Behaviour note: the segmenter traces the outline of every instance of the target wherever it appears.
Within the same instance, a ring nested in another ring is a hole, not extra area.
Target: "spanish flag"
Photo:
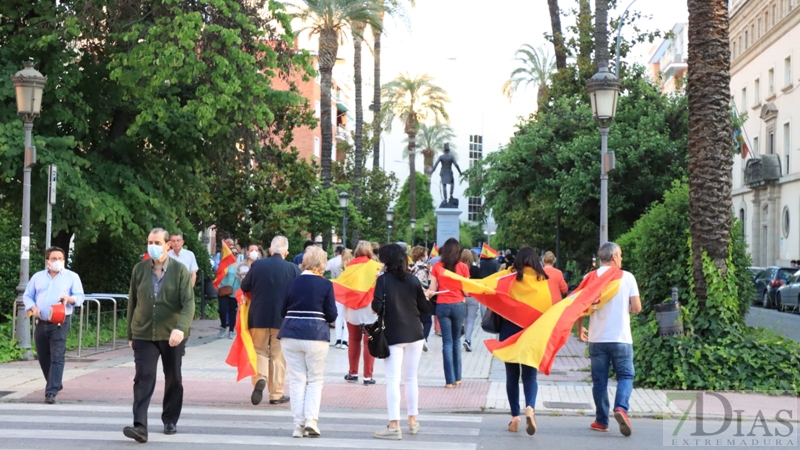
[[[430,257],[432,258],[438,256],[439,256],[439,250],[436,244],[434,243],[433,247],[430,253]]]
[[[482,248],[480,256],[481,258],[490,259],[496,258],[500,255],[499,254],[496,250],[491,247],[486,243],[484,243],[482,247]]]
[[[372,302],[377,277],[382,268],[381,264],[366,256],[361,256],[350,261],[346,268],[338,278],[333,281],[332,279],[336,301],[351,309],[360,309],[365,307]]]
[[[485,343],[490,352],[504,362],[525,364],[536,368],[544,374],[549,374],[557,352],[566,343],[574,323],[580,317],[600,308],[618,292],[623,270],[612,266],[599,276],[595,271],[586,276],[581,284],[570,296],[554,304],[546,280],[537,280],[533,270],[526,267],[522,281],[516,281],[516,274],[506,270],[482,280],[466,279],[447,271],[446,276],[461,282],[463,290],[484,305],[524,329],[504,341],[490,340]]]
[[[141,261],[145,261],[151,259],[149,253],[147,252],[146,251],[141,259]]]
[[[244,294],[240,288],[235,294],[238,304],[238,316],[236,326],[236,336],[226,359],[227,364],[237,368],[237,382],[244,378],[253,376],[257,374],[257,357],[252,338],[248,326],[248,319],[250,299],[250,294]]]
[[[221,257],[213,284],[215,288],[219,289],[220,285],[226,274],[229,266],[236,262],[236,258],[233,254],[230,248],[225,240],[223,240],[222,243]]]

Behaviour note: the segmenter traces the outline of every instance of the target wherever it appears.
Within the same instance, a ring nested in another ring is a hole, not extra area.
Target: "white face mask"
[[[64,261],[58,260],[56,261],[49,262],[49,266],[52,271],[56,272],[60,272],[63,270],[64,266]]]
[[[257,260],[259,257],[260,256],[258,252],[256,251],[251,251],[249,254],[249,258],[252,260]]]

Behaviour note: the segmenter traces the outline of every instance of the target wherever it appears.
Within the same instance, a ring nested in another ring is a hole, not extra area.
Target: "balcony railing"
[[[775,154],[760,155],[760,158],[748,160],[745,169],[745,184],[751,187],[755,187],[774,182],[779,180],[781,175],[781,163],[780,156]]]

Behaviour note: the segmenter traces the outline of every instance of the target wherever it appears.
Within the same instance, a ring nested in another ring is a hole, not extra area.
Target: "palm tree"
[[[731,225],[732,145],[730,105],[730,67],[728,5],[727,0],[688,0],[689,21],[688,50],[688,76],[687,89],[689,109],[689,127],[688,138],[689,152],[690,222],[693,257],[693,277],[696,294],[701,306],[705,305],[707,288],[702,268],[702,256],[704,251],[722,273],[726,274]]]
[[[596,69],[603,67],[608,67],[608,0],[595,0],[595,55]]]
[[[380,167],[380,138],[382,131],[381,125],[382,121],[380,114],[382,110],[381,103],[381,85],[380,81],[381,77],[381,41],[382,29],[373,29],[374,80],[373,103],[372,110],[374,115],[373,122],[373,127],[375,139],[373,145],[373,170],[378,170]],[[402,0],[373,0],[381,6],[379,16],[382,24],[385,14],[393,15],[402,15],[404,11],[402,7]],[[415,5],[415,0],[408,0],[408,2],[413,8]]]
[[[392,123],[395,117],[400,118],[404,125],[404,131],[408,138],[409,167],[410,179],[409,185],[410,219],[415,219],[416,209],[416,170],[415,166],[416,152],[416,137],[421,123],[429,119],[440,121],[450,120],[444,105],[450,102],[445,90],[433,83],[433,78],[428,75],[415,76],[413,77],[408,74],[402,74],[383,87],[383,91],[385,123],[386,130],[390,132]]]
[[[354,22],[352,25],[354,50],[354,78],[355,100],[355,123],[354,146],[354,160],[353,180],[360,180],[362,176],[362,169],[364,162],[363,133],[363,109],[362,86],[362,52],[363,34],[367,24],[359,22]],[[359,211],[361,206],[360,183],[354,181],[352,194],[355,206]],[[358,230],[354,230],[356,235],[359,235]]]
[[[368,24],[374,29],[382,29],[379,14],[379,8],[372,3],[361,0],[303,0],[306,6],[293,16],[301,20],[305,26],[298,30],[298,35],[303,32],[308,31],[311,36],[317,35],[319,40],[318,60],[321,82],[321,104],[320,119],[322,139],[321,152],[322,181],[325,188],[329,187],[332,176],[331,169],[333,142],[332,116],[331,105],[332,71],[336,61],[339,45],[345,38],[347,31],[351,29],[353,23]]]
[[[520,66],[513,70],[509,79],[504,84],[502,90],[504,95],[510,100],[515,92],[522,86],[526,86],[530,85],[538,88],[537,102],[540,106],[546,102],[547,85],[555,68],[555,64],[553,60],[552,55],[544,46],[537,49],[528,44],[524,44],[515,52],[515,60],[519,62]]]
[[[424,173],[430,180],[434,161],[437,154],[443,150],[444,144],[450,142],[450,149],[455,151],[456,145],[452,143],[456,136],[453,129],[448,125],[437,121],[433,125],[421,124],[418,132],[416,136],[416,140],[424,159]],[[403,157],[406,158],[409,156],[408,146],[403,150]],[[456,153],[452,153],[453,159],[458,159]],[[408,136],[403,141],[408,143]]]
[[[548,4],[552,30],[554,51],[555,51],[556,66],[558,70],[566,69],[567,64],[567,52],[562,31],[560,16],[560,9],[558,5],[558,0],[547,0]]]

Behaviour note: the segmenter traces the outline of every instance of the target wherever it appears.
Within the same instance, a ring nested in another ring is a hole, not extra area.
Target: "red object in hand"
[[[49,321],[60,325],[64,322],[66,315],[66,309],[64,303],[58,303],[51,306],[51,312],[50,316]]]

